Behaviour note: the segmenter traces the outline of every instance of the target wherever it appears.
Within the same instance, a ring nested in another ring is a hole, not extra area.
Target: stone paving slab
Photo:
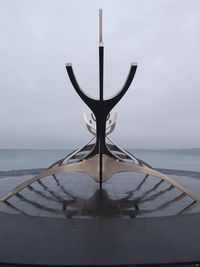
[[[129,219],[76,219],[66,220],[54,218],[46,218],[12,215],[0,213],[0,264],[27,264],[56,266],[69,265],[77,265],[81,266],[88,265],[92,266],[113,265],[163,264],[169,264],[196,263],[200,261],[200,233],[199,229],[200,221],[200,214],[195,214],[157,218],[139,219],[135,220]]]

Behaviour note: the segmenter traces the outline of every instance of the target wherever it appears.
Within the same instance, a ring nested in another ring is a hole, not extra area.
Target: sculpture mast
[[[77,93],[86,104],[90,108],[93,113],[95,117],[96,123],[96,141],[94,146],[92,150],[86,155],[85,159],[88,159],[98,155],[99,159],[99,166],[96,166],[99,178],[100,188],[100,198],[101,198],[104,169],[103,162],[103,156],[105,155],[112,158],[115,158],[115,156],[111,150],[108,147],[106,143],[106,124],[107,118],[109,114],[114,107],[121,99],[127,91],[134,77],[137,67],[136,63],[132,63],[126,80],[122,89],[117,92],[114,96],[104,100],[103,93],[103,87],[104,55],[104,49],[102,29],[103,25],[102,24],[102,18],[103,16],[101,8],[99,11],[99,98],[97,99],[89,97],[80,87],[74,74],[73,68],[71,63],[66,64],[66,69],[71,82],[73,86]]]
[[[104,74],[103,76],[104,66],[104,53],[103,34],[103,30],[102,32],[103,24],[103,18],[102,9],[99,9],[99,98],[100,102],[103,102],[103,82]],[[103,142],[101,134],[99,137],[99,172],[100,190],[100,197],[101,199],[102,191],[102,184],[103,166]]]

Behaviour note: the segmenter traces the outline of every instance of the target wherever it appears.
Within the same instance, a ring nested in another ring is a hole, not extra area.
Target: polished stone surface
[[[200,221],[200,214],[195,214],[157,218],[129,219],[75,219],[67,220],[56,218],[47,218],[4,214],[0,213],[0,264],[8,264],[13,265],[20,264],[26,266],[44,265],[53,266],[128,266],[141,266],[145,265],[158,266],[164,264],[196,263],[200,261],[199,245],[200,241],[200,233],[199,229]]]
[[[192,205],[194,200],[166,182],[155,177],[132,173],[122,173],[114,175],[112,178],[103,184],[103,194],[100,202],[99,193],[99,184],[86,175],[78,173],[66,173],[41,179],[41,181],[35,182],[30,186],[22,191],[18,194],[9,199],[8,204],[0,203],[0,211],[8,213],[13,213],[24,214],[32,216],[46,217],[69,218],[140,218],[168,216],[180,214],[183,212],[187,213],[198,212],[200,211],[199,205]],[[198,196],[200,196],[200,180],[196,177],[190,177],[185,173],[181,175],[175,171],[170,176],[190,190]],[[17,177],[6,177],[0,179],[0,198],[17,185],[31,176],[19,176]]]
[[[25,189],[17,196],[11,198],[8,204],[1,203],[0,210],[0,265],[49,266],[116,266],[137,266],[150,265],[162,266],[175,265],[179,266],[193,263],[192,267],[200,261],[199,245],[200,241],[200,233],[199,229],[200,221],[200,209],[198,205],[187,211],[194,214],[176,215],[191,204],[191,199],[173,187],[157,178],[128,173],[116,175],[103,185],[102,202],[99,206],[99,197],[98,184],[85,175],[74,173],[55,177],[48,177],[32,184],[29,188]],[[200,195],[200,177],[198,173],[188,173],[173,171],[166,171],[177,181],[197,195]],[[0,197],[29,177],[27,176],[20,176],[16,177],[7,177],[0,179]]]

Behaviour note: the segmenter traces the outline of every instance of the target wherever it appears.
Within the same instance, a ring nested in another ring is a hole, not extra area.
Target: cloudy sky
[[[67,76],[64,63],[72,62],[80,86],[91,95],[98,96],[98,9],[103,8],[104,24],[105,66],[105,95],[109,97],[116,93],[122,86],[126,78],[131,62],[137,62],[138,69],[130,89],[115,109],[118,114],[118,123],[112,137],[120,146],[136,148],[167,148],[200,147],[200,29],[200,0],[120,0],[101,1],[89,0],[41,0],[0,0],[0,148],[72,148],[80,145],[91,137],[84,124],[82,114],[89,111],[73,89]]]

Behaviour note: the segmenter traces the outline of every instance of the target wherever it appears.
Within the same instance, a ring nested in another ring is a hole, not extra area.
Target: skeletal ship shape
[[[98,182],[100,187],[99,193],[101,196],[103,183],[105,182],[115,174],[121,172],[135,172],[144,174],[146,177],[150,175],[160,178],[162,180],[167,182],[193,199],[193,204],[199,203],[199,198],[184,187],[168,176],[154,169],[148,164],[142,160],[137,158],[127,151],[121,148],[112,141],[108,136],[114,129],[116,124],[116,113],[111,113],[112,110],[126,93],[132,82],[136,72],[137,64],[133,63],[131,64],[128,76],[121,90],[114,96],[108,99],[104,99],[103,81],[104,79],[104,46],[102,36],[102,10],[100,10],[99,17],[99,82],[99,98],[97,99],[89,97],[80,87],[75,76],[72,66],[72,64],[66,64],[66,69],[70,80],[75,90],[80,97],[91,110],[92,111],[90,120],[84,113],[84,118],[87,128],[93,136],[88,142],[70,154],[54,163],[46,170],[22,183],[2,198],[1,201],[8,203],[9,199],[15,195],[19,194],[24,189],[36,181],[48,176],[52,176],[56,177],[56,174],[72,172],[80,172],[85,173]]]

